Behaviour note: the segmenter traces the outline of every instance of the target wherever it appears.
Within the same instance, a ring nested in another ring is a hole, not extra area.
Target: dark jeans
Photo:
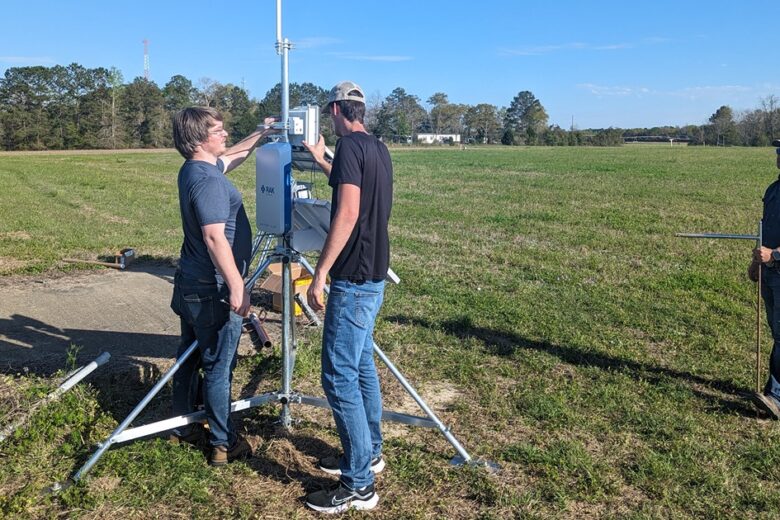
[[[341,479],[350,488],[360,488],[373,483],[374,476],[370,468],[371,459],[381,454],[382,442],[380,426],[382,407],[379,383],[373,357],[373,334],[375,319],[383,301],[384,281],[359,283],[353,283],[342,280],[332,280],[326,310],[323,334],[322,355],[322,386],[332,410],[344,453],[340,461]]]
[[[773,340],[774,340],[769,363],[769,376],[764,389],[765,394],[772,397],[780,404],[780,273],[777,269],[764,267],[762,270],[762,296],[765,304],[768,322],[772,333]]]
[[[174,281],[174,290],[171,307],[180,317],[181,329],[181,341],[177,354],[177,358],[197,339],[198,348],[181,366],[173,377],[173,411],[176,416],[193,412],[199,397],[200,378],[199,373],[202,368],[202,398],[210,430],[212,446],[229,446],[235,441],[235,431],[230,419],[232,374],[236,363],[236,354],[241,332],[242,318],[229,310],[229,305],[220,301],[228,298],[226,288],[186,278],[177,272]]]

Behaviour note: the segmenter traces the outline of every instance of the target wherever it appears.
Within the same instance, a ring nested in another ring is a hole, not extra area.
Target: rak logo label
[[[261,184],[260,189],[261,194],[272,195],[274,194],[275,190],[275,188],[271,186],[262,185]]]

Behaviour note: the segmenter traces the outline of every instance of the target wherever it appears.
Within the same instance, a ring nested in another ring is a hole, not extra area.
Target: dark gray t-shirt
[[[179,201],[184,235],[179,266],[184,277],[221,285],[225,282],[214,266],[203,238],[201,226],[218,223],[224,223],[226,237],[231,246],[236,265],[242,276],[246,276],[251,254],[252,233],[250,225],[243,206],[241,194],[224,174],[224,164],[219,159],[216,166],[203,161],[187,160],[179,171],[178,180]]]
[[[358,220],[345,246],[330,269],[330,276],[335,279],[344,279],[356,282],[385,279],[389,265],[389,246],[388,223],[392,207],[393,173],[391,159],[386,146],[374,136],[361,132],[353,132],[339,139],[336,149],[328,184],[333,188],[331,211],[331,221],[335,215],[339,205],[338,192],[338,184],[351,184],[360,187],[360,206]]]

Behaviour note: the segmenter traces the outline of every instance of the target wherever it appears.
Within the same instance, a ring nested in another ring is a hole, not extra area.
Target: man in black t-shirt
[[[383,299],[385,278],[389,264],[388,222],[392,204],[392,165],[387,147],[367,132],[363,124],[365,97],[359,85],[345,80],[330,91],[327,107],[339,139],[332,164],[325,160],[325,148],[322,136],[316,145],[304,143],[329,179],[329,185],[333,188],[330,229],[307,294],[310,306],[317,311],[323,308],[323,292],[327,275],[331,277],[323,334],[322,355],[322,385],[333,413],[344,453],[341,457],[321,459],[319,469],[340,476],[339,484],[331,489],[312,493],[306,497],[306,504],[317,511],[335,513],[351,508],[372,509],[379,501],[374,489],[374,475],[384,468],[380,424],[382,409],[380,389],[373,357],[373,332],[375,320]]]
[[[762,265],[761,273],[762,277],[761,293],[764,301],[768,320],[774,341],[769,363],[769,374],[763,393],[758,393],[753,396],[757,406],[775,419],[780,419],[780,177],[767,188],[763,198],[762,235],[762,245],[753,251],[753,260],[748,271],[751,280],[758,282],[758,266]],[[773,140],[772,145],[776,147],[776,165],[780,169],[780,140]]]
[[[197,340],[199,348],[183,362],[173,378],[173,410],[178,416],[194,412],[198,398],[202,397],[209,428],[208,433],[199,423],[172,431],[171,440],[199,445],[207,442],[210,449],[209,464],[220,465],[251,454],[251,447],[235,430],[230,420],[231,384],[242,320],[249,312],[250,298],[243,281],[250,260],[252,235],[240,193],[225,175],[242,163],[264,136],[271,132],[272,118],[267,118],[265,128],[256,131],[232,147],[226,147],[228,133],[225,129],[221,115],[211,107],[191,107],[179,111],[173,118],[173,134],[175,147],[185,159],[178,176],[179,203],[184,237],[179,265],[175,275],[171,307],[180,318],[181,336],[177,359]],[[203,373],[201,394],[199,375],[201,369]]]

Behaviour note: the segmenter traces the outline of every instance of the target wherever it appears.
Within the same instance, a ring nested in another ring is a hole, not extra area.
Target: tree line
[[[280,84],[276,84],[260,100],[251,98],[245,88],[204,78],[195,83],[181,75],[175,75],[160,88],[155,82],[139,77],[127,83],[116,68],[87,68],[74,63],[70,65],[19,67],[8,68],[0,82],[0,147],[6,150],[94,149],[155,148],[172,146],[171,117],[179,109],[193,105],[210,106],[220,110],[231,133],[231,140],[237,141],[252,132],[264,116],[280,114]],[[389,142],[412,142],[417,133],[456,134],[466,143],[517,145],[609,146],[622,144],[625,139],[643,137],[683,139],[693,144],[767,146],[780,130],[780,100],[773,95],[763,98],[759,108],[738,113],[728,106],[720,106],[705,124],[631,129],[566,129],[550,124],[546,109],[531,91],[520,91],[505,108],[485,103],[473,105],[450,103],[446,93],[438,92],[426,100],[429,110],[423,106],[420,98],[398,87],[385,97],[375,96],[367,100],[366,125],[371,132]],[[290,88],[290,106],[310,104],[324,105],[328,91],[312,83],[291,83]],[[335,138],[325,115],[320,127],[331,144]]]

